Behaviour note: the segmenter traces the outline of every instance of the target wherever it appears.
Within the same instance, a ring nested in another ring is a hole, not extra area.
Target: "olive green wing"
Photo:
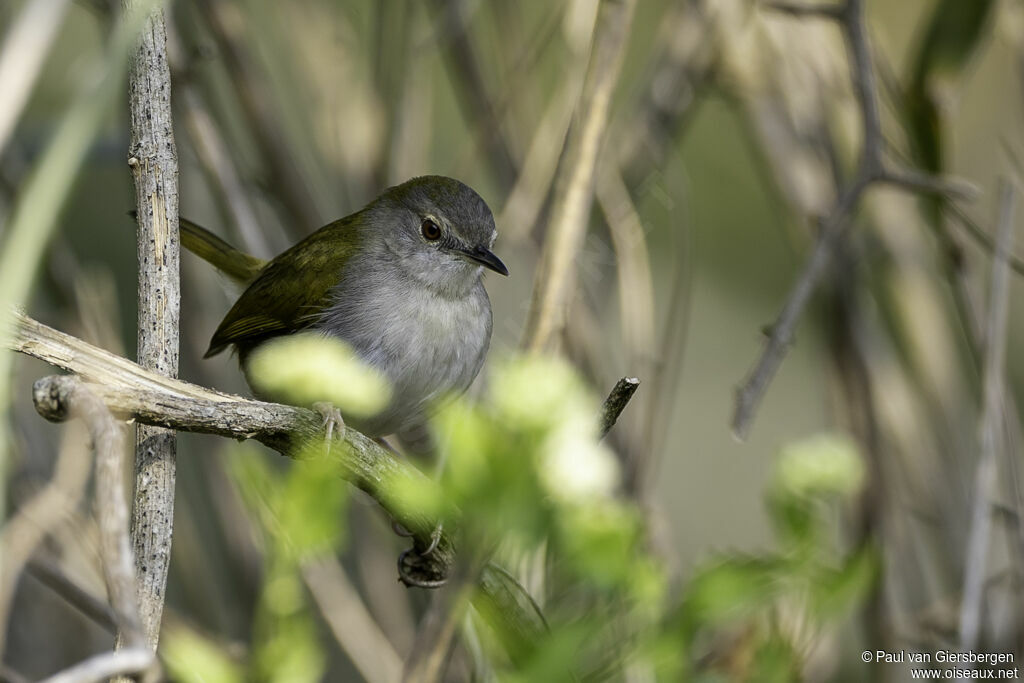
[[[350,219],[343,219],[317,231],[268,263],[231,308],[214,334],[204,358],[218,354],[233,343],[244,350],[270,337],[294,333],[311,326],[331,301],[331,290],[337,283],[354,245],[355,231],[349,228]]]

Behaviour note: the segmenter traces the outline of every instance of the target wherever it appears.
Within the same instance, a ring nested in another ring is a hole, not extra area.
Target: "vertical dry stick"
[[[82,384],[76,384],[72,397],[72,412],[84,421],[89,430],[96,456],[96,480],[95,503],[105,581],[109,598],[122,639],[128,647],[145,646],[145,638],[141,628],[129,534],[129,510],[123,487],[126,466],[124,437],[121,423],[115,420],[103,401]]]
[[[597,175],[597,198],[609,226],[618,269],[619,307],[629,367],[642,367],[646,375],[646,364],[652,361],[655,333],[655,305],[653,279],[649,259],[644,225],[620,171],[606,156],[607,169]]]
[[[653,280],[643,222],[617,165],[610,161],[611,153],[602,157],[604,170],[599,172],[596,183],[596,198],[606,219],[612,239],[616,260],[620,323],[628,367],[638,375],[646,378],[654,376],[655,316],[655,301]],[[636,498],[642,500],[646,494],[646,479],[652,455],[647,434],[635,428],[640,423],[632,422],[623,433],[628,437],[621,441],[622,460],[624,465],[626,489]],[[638,417],[651,409],[650,394],[645,391],[641,406],[633,408]]]
[[[120,651],[100,653],[47,679],[47,683],[78,683],[82,681],[102,680],[122,674],[137,674],[151,668],[156,657],[146,645],[146,637],[142,629],[129,534],[129,509],[123,486],[126,463],[123,425],[115,419],[103,401],[80,382],[74,381],[70,394],[70,408],[73,415],[82,419],[89,431],[96,454],[96,481],[95,502],[105,583],[119,631]]]
[[[90,462],[78,445],[85,440],[85,434],[79,432],[76,424],[70,433],[63,439],[52,479],[47,485],[24,504],[0,529],[0,548],[4,549],[0,557],[0,660],[5,649],[8,620],[16,588],[22,569],[48,534],[71,517],[84,495],[89,476]]]
[[[213,196],[226,206],[247,251],[260,258],[271,258],[275,253],[262,229],[254,207],[247,196],[244,184],[231,157],[228,146],[217,127],[198,90],[187,85],[181,91],[185,123],[197,157],[207,177],[214,186]]]
[[[24,106],[27,102],[35,81],[41,70],[43,62],[62,22],[69,4],[68,0],[43,0],[30,3],[24,7],[6,35],[0,53],[0,83],[4,84],[3,89],[4,95],[0,104],[0,153],[3,151]]]
[[[596,164],[608,121],[612,96],[624,55],[636,0],[604,0],[601,5],[590,64],[577,112],[575,128],[570,134],[565,169],[558,182],[549,233],[545,242],[535,282],[534,293],[522,344],[529,351],[549,349],[555,345],[566,323],[566,315],[573,287],[573,266],[584,239],[592,201]]]
[[[513,186],[509,189],[504,206],[496,220],[504,243],[520,243],[532,238],[533,229],[541,213],[557,168],[560,155],[570,123],[574,104],[577,99],[581,74],[571,67],[558,92],[549,101],[530,142],[522,164],[522,169]]]
[[[150,13],[131,65],[129,86],[131,122],[130,165],[136,189],[138,224],[139,294],[138,363],[165,376],[176,376],[178,363],[179,287],[178,171],[171,112],[169,71],[166,53],[166,27],[162,9]],[[137,429],[136,484],[132,529],[142,622],[149,645],[155,649],[158,640],[169,561],[173,523],[176,439],[173,431],[141,425]],[[127,11],[139,0],[122,0]]]
[[[1003,424],[1002,415],[1009,294],[1009,253],[1012,240],[1015,202],[1012,185],[1004,181],[1000,188],[999,211],[990,287],[983,373],[983,409],[980,431],[981,448],[977,466],[970,533],[967,548],[959,630],[960,646],[967,650],[975,648],[980,633],[991,519],[990,497],[995,487],[997,474],[997,452],[1000,446]]]

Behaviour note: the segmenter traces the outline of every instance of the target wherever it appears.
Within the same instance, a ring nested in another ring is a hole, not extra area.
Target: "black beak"
[[[460,250],[462,254],[471,260],[480,264],[504,276],[508,276],[509,272],[507,268],[504,264],[494,253],[487,249],[482,247],[472,249]]]

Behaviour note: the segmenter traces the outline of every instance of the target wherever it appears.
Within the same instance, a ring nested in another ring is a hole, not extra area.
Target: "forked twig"
[[[815,246],[790,292],[780,314],[772,326],[762,354],[738,391],[732,425],[734,434],[741,439],[746,438],[763,395],[782,362],[794,335],[796,326],[850,223],[852,216],[864,193],[873,185],[886,184],[923,194],[940,194],[958,197],[972,196],[975,192],[974,187],[962,181],[939,178],[910,169],[890,169],[883,160],[884,145],[876,86],[864,16],[863,0],[846,0],[842,5],[815,5],[767,4],[768,9],[778,9],[794,15],[822,17],[837,20],[846,39],[852,81],[862,120],[863,136],[861,155],[855,176],[841,192],[834,206],[821,221]]]

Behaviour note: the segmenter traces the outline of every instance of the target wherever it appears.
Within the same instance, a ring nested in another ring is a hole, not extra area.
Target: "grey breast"
[[[438,400],[449,394],[462,392],[470,385],[482,366],[491,335],[491,307],[483,284],[479,279],[464,297],[450,299],[437,296],[393,274],[386,276],[364,274],[355,286],[345,282],[339,283],[339,294],[316,327],[348,342],[363,360],[383,373],[392,386],[392,401],[380,414],[368,419],[350,421],[352,426],[372,436],[391,434],[416,421]]]

